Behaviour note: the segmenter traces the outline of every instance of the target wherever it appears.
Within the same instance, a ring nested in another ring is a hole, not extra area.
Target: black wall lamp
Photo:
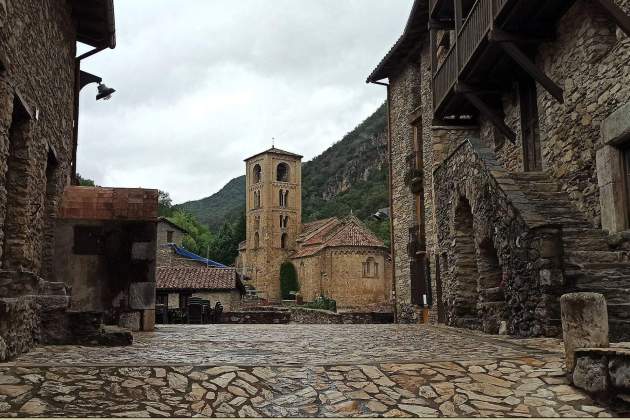
[[[87,72],[80,70],[80,89],[91,83],[98,83],[98,93],[95,100],[109,100],[116,91],[115,89],[107,87],[106,85],[102,83],[102,78]]]

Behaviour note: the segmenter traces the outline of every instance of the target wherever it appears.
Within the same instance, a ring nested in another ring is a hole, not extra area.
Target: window
[[[289,217],[287,216],[280,215],[280,225],[281,229],[285,229],[288,227],[288,223]]]
[[[289,192],[287,189],[284,193],[284,197],[283,204],[284,202],[284,207],[288,207]]]
[[[261,168],[259,164],[256,164],[253,169],[253,181],[254,183],[258,183],[261,182],[262,178],[262,172]]]
[[[284,195],[283,190],[279,190],[279,206],[281,207],[285,207],[284,199]]]
[[[261,192],[259,191],[255,191],[254,194],[254,208],[256,209],[261,208]]]
[[[283,233],[281,237],[281,248],[283,249],[287,249],[288,243],[288,235],[285,233]]]
[[[167,243],[173,243],[173,237],[174,231],[169,230],[168,232],[167,230]]]
[[[369,278],[370,277],[377,277],[378,275],[378,264],[373,257],[369,257],[363,264],[363,277]]]
[[[159,305],[163,305],[168,306],[168,295],[166,294],[157,294],[156,299],[156,304]]]
[[[285,162],[278,164],[277,169],[277,181],[284,182],[288,182],[289,180],[289,167]]]
[[[288,197],[289,191],[287,190],[280,190],[279,193],[279,203],[280,207],[285,208],[288,206]]]
[[[533,79],[528,78],[521,81],[519,84],[520,107],[523,144],[524,171],[542,171],[542,164],[541,149],[538,122],[538,115],[536,85]]]
[[[73,252],[77,255],[102,255],[104,252],[104,241],[102,228],[97,226],[74,226],[74,241]]]
[[[257,232],[255,232],[254,237],[254,249],[258,249],[260,244],[259,243],[259,233]]]

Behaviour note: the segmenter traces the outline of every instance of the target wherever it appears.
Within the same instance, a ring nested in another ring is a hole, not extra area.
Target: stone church
[[[601,292],[607,299],[612,339],[630,339],[630,141],[630,0],[478,0],[415,0],[401,37],[374,70],[367,80],[387,87],[389,111],[389,144],[393,205],[391,210],[396,309],[400,321],[417,322],[422,310],[430,309],[432,322],[521,336],[559,335],[560,329],[560,295],[574,291]]]
[[[297,271],[301,294],[305,301],[313,301],[319,294],[335,299],[339,308],[366,308],[371,306],[388,305],[391,292],[391,279],[388,249],[362,222],[352,215],[342,218],[332,218],[302,224],[301,156],[274,147],[246,159],[246,241],[240,244],[237,265],[263,298],[273,302],[281,300],[280,267],[284,262],[291,262]]]

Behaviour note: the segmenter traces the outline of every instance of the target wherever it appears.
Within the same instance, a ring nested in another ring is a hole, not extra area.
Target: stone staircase
[[[605,231],[593,228],[591,224],[572,203],[567,193],[561,191],[559,184],[555,182],[544,172],[535,173],[511,173],[512,177],[535,209],[540,214],[550,223],[558,225],[562,231],[563,261],[566,292],[594,292],[603,294],[607,300],[611,341],[630,341],[630,252],[613,250],[607,240],[608,236]]]

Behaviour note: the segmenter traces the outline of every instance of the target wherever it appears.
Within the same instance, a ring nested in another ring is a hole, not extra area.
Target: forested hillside
[[[368,219],[380,208],[388,207],[387,163],[387,126],[386,107],[384,103],[376,112],[343,138],[314,159],[303,164],[302,178],[303,186],[303,222],[334,216],[344,216],[352,212],[361,219],[384,240],[388,242],[388,223],[377,223]],[[176,208],[190,213],[203,224],[209,226],[212,231],[218,231],[226,220],[236,221],[244,210],[245,202],[245,177],[241,176],[232,180],[218,192],[210,197],[177,205]],[[299,149],[290,151],[300,153]]]

